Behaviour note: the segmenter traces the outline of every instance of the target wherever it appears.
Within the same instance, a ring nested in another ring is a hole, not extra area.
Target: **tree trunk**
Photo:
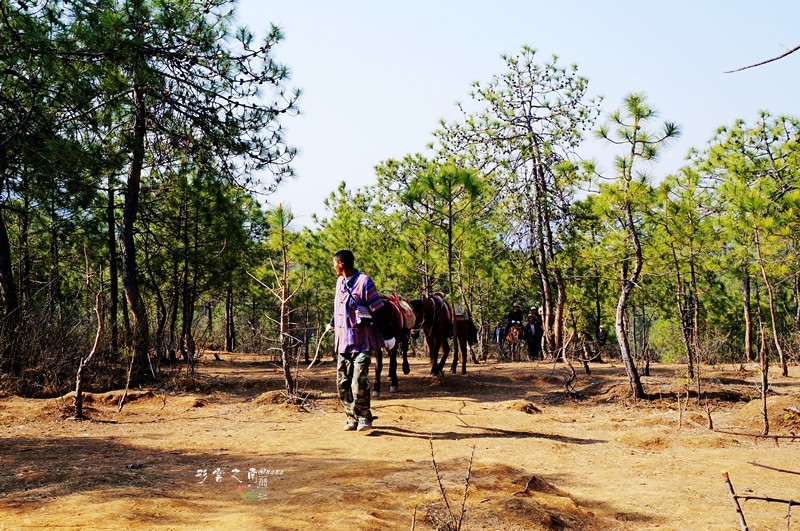
[[[98,324],[94,343],[90,352],[86,358],[81,358],[76,375],[75,398],[74,397],[75,415],[75,419],[84,419],[86,418],[83,412],[83,399],[82,395],[83,389],[83,372],[85,368],[92,360],[98,350],[100,340],[104,332],[104,320],[103,316],[104,308],[104,292],[101,290],[95,294],[95,310]],[[87,267],[87,288],[89,285],[89,281],[88,264]]]
[[[794,276],[793,291],[795,306],[795,313],[794,317],[795,325],[795,332],[800,334],[800,275],[796,274]]]
[[[5,333],[3,349],[0,355],[0,370],[9,372],[14,375],[19,374],[21,367],[21,361],[18,356],[18,329],[21,322],[17,288],[13,278],[13,270],[10,243],[4,217],[5,210],[0,206],[0,291],[5,309],[3,329]]]
[[[184,272],[183,322],[182,327],[182,348],[186,351],[192,370],[194,365],[196,355],[195,342],[192,326],[194,317],[197,287],[197,278],[196,271],[198,264],[198,252],[199,220],[197,215],[195,216],[194,223],[191,263],[188,251],[189,246],[188,235],[188,205],[187,207],[187,227],[185,231],[185,246],[186,252]],[[189,282],[190,274],[193,279]]]
[[[109,269],[109,296],[110,300],[109,315],[110,347],[112,356],[114,359],[119,351],[118,326],[118,302],[119,292],[118,269],[118,260],[116,236],[115,197],[115,179],[111,174],[108,179],[108,197],[106,213],[107,219],[107,234]]]
[[[753,362],[752,343],[752,331],[753,327],[751,309],[750,277],[746,265],[742,267],[742,287],[743,303],[744,325],[744,337],[745,357],[747,362]]]
[[[61,288],[62,282],[62,276],[60,270],[60,245],[61,237],[58,225],[59,223],[54,199],[51,199],[50,208],[50,228],[49,232],[50,242],[49,264],[48,295],[49,314],[51,319],[55,317],[60,329],[64,325],[63,297]]]
[[[120,232],[120,243],[122,259],[122,276],[123,288],[132,320],[131,343],[134,359],[131,380],[135,385],[152,381],[155,377],[149,356],[149,328],[145,305],[139,290],[137,274],[137,264],[134,240],[135,223],[137,215],[142,169],[144,160],[145,118],[145,105],[141,87],[135,87],[133,94],[135,113],[133,147]]]
[[[542,291],[543,307],[544,313],[543,320],[544,342],[547,351],[551,353],[554,357],[557,356],[554,334],[554,316],[555,312],[550,280],[550,275],[545,246],[543,230],[543,220],[540,207],[537,208],[536,235],[537,237],[536,248],[538,252],[538,259],[540,274],[540,284]]]
[[[162,291],[152,269],[149,239],[145,237],[144,244],[144,248],[145,268],[151,280],[156,301],[156,323],[155,340],[154,340],[157,359],[159,363],[170,362],[174,362],[174,355],[172,359],[168,358],[167,347],[165,339],[165,334],[167,318],[167,310]]]
[[[225,306],[225,346],[226,352],[233,352],[236,347],[236,339],[234,319],[233,294],[232,286],[229,284],[226,289]]]
[[[759,331],[759,358],[761,374],[761,384],[760,388],[761,402],[761,409],[763,425],[763,435],[768,435],[770,427],[769,423],[767,401],[769,382],[769,357],[768,353],[766,333],[761,313],[760,290],[756,284],[756,296],[757,312]]]
[[[19,274],[20,278],[19,304],[23,309],[27,305],[31,295],[32,281],[31,276],[33,265],[33,260],[31,257],[29,241],[30,225],[30,221],[29,216],[31,199],[28,191],[27,172],[23,172],[22,185],[22,190],[23,207],[19,217],[20,226],[19,231],[20,251],[22,258],[21,270]]]
[[[691,335],[693,328],[691,321],[691,315],[688,310],[686,302],[686,292],[680,270],[680,266],[674,245],[670,245],[672,253],[673,264],[675,268],[676,284],[676,301],[680,323],[683,343],[687,358],[688,374],[689,378],[693,379],[695,374],[694,367],[694,362],[695,358],[692,338]]]
[[[180,305],[181,283],[178,273],[177,259],[174,263],[172,284],[171,301],[169,312],[168,337],[167,342],[171,362],[177,362],[177,351],[180,350],[180,338],[176,339],[176,333],[178,318],[178,313]],[[186,361],[185,355],[181,358]]]
[[[772,285],[769,281],[764,265],[760,246],[759,233],[757,229],[755,231],[755,243],[759,265],[768,295],[768,300],[770,313],[772,334],[775,347],[778,354],[783,376],[788,378],[788,367],[784,353],[779,341],[775,307],[774,293]]]
[[[285,228],[281,226],[281,248],[282,268],[281,285],[280,308],[280,330],[281,358],[286,391],[290,398],[295,397],[296,393],[295,383],[291,373],[290,345],[289,296],[288,278],[289,274],[289,263],[286,244],[284,239],[285,233]]]
[[[693,343],[696,368],[699,375],[701,359],[703,359],[702,350],[700,342],[700,307],[694,259],[694,251],[692,248],[690,259],[690,297],[692,313],[692,329]]]
[[[0,207],[0,289],[2,293],[5,310],[6,322],[19,322],[19,302],[16,284],[13,277],[13,269],[11,255],[10,242],[5,222],[4,209]]]
[[[615,324],[621,356],[625,366],[631,388],[635,398],[643,398],[645,395],[635,363],[630,350],[627,331],[624,325],[625,314],[629,298],[643,266],[643,258],[641,244],[634,224],[631,205],[626,202],[625,211],[627,226],[635,252],[635,265],[629,277],[623,279],[623,284],[616,311]]]
[[[599,332],[599,327],[603,324],[602,321],[601,307],[600,288],[600,274],[594,276],[594,285],[595,307],[596,322],[595,325],[595,332]],[[594,241],[594,234],[592,234],[593,242],[593,247],[597,247]]]
[[[566,284],[561,270],[556,260],[555,246],[552,233],[549,204],[550,203],[545,173],[541,164],[537,164],[535,173],[539,199],[538,203],[539,217],[542,228],[541,232],[544,236],[549,267],[556,285],[556,300],[552,322],[552,344],[553,352],[562,352],[562,358],[566,359],[564,349],[564,310],[567,298]]]

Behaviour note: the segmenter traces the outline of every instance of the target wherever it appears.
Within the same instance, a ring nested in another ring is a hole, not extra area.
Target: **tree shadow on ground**
[[[265,456],[221,452],[163,451],[101,438],[67,437],[51,440],[33,437],[11,437],[0,442],[2,473],[0,477],[0,511],[5,519],[10,513],[16,521],[36,528],[79,521],[82,528],[158,527],[201,528],[224,524],[232,511],[255,527],[274,529],[336,528],[344,515],[367,514],[375,528],[393,528],[410,520],[410,498],[426,496],[436,499],[436,474],[429,461],[390,460],[381,462],[380,474],[374,475],[375,460],[322,451],[318,458],[286,451]],[[605,527],[601,520],[579,506],[567,510],[533,494],[526,500],[516,500],[510,488],[528,475],[523,469],[476,460],[473,480],[491,500],[487,503],[468,500],[468,517],[472,522],[533,518],[546,522],[559,517],[586,529]],[[486,428],[476,428],[490,432],[469,437],[543,437],[574,444],[602,442]],[[280,470],[260,489],[246,476],[250,468]],[[439,459],[440,470],[461,470],[464,465],[462,458]],[[383,430],[385,434],[431,438],[426,434],[396,428]],[[433,435],[435,439],[464,438],[463,434],[445,432]],[[129,512],[116,512],[121,507],[136,507]],[[215,469],[221,470],[221,481],[215,480]],[[234,467],[240,471],[236,480],[232,476]],[[640,521],[636,515],[625,515]]]

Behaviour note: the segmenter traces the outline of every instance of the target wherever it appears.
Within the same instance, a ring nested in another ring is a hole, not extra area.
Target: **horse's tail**
[[[471,317],[468,322],[468,331],[467,340],[469,345],[473,345],[477,344],[478,340],[478,330],[474,323]]]

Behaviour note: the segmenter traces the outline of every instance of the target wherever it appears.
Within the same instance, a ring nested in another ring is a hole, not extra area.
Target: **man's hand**
[[[392,338],[384,339],[384,346],[389,350],[390,350],[394,347],[396,343],[396,340],[393,336]]]
[[[333,326],[329,323],[328,323],[325,328],[325,333],[327,333],[333,330]]]

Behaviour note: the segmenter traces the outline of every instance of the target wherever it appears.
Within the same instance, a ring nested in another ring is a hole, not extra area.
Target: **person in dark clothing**
[[[527,317],[527,322],[524,328],[525,339],[528,350],[529,358],[533,361],[541,358],[543,330],[543,322],[537,308],[533,307]]]
[[[508,323],[507,324],[509,327],[514,324],[518,324],[522,325],[524,322],[524,316],[522,311],[520,308],[518,303],[513,303],[513,307],[507,318]]]
[[[598,330],[597,338],[598,350],[598,356],[601,360],[605,352],[605,346],[607,339],[607,332],[603,326],[601,325]]]
[[[600,347],[604,347],[607,340],[607,332],[603,326],[601,325],[599,328],[597,336],[597,340]]]

